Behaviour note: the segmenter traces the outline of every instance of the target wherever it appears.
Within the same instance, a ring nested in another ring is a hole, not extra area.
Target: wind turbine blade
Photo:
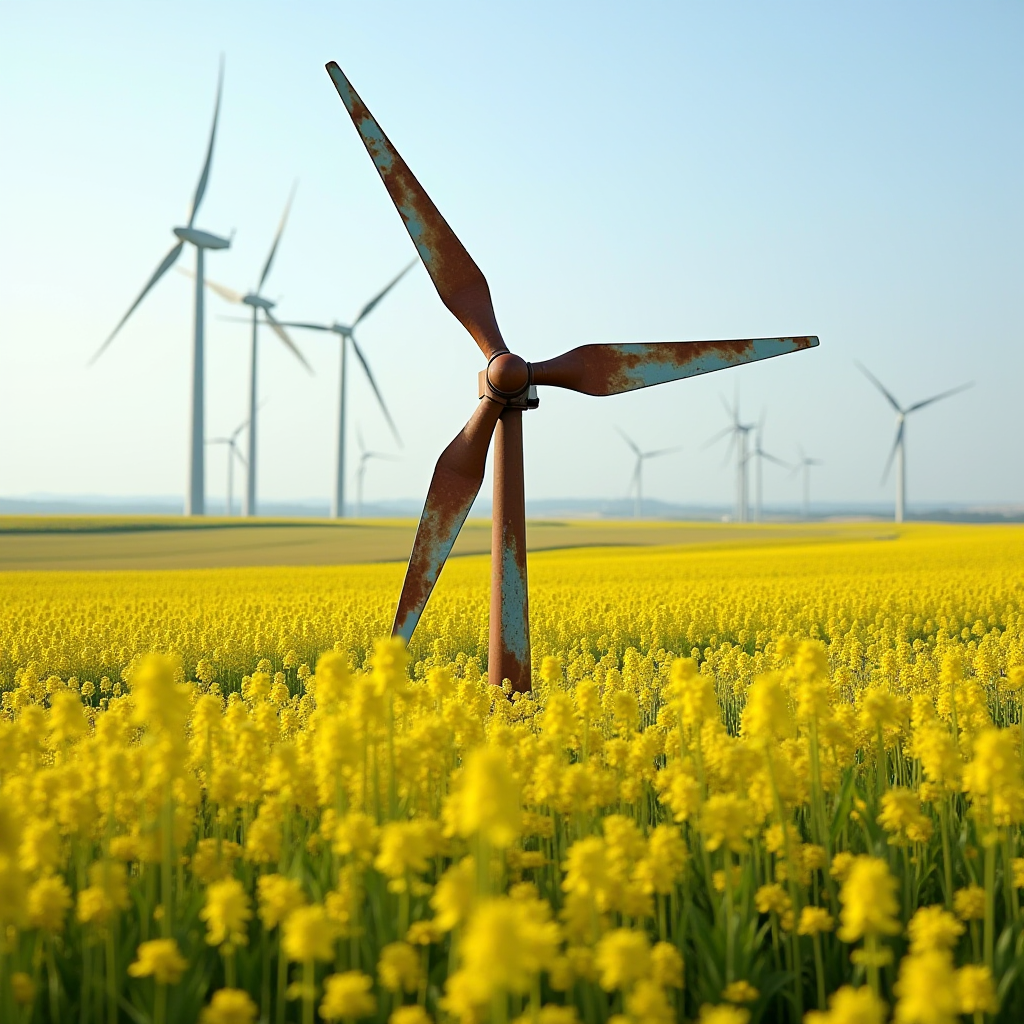
[[[488,285],[484,276],[428,196],[405,162],[383,132],[338,65],[333,61],[327,64],[327,70],[399,214],[442,301],[467,330],[487,357],[507,350],[496,321]]]
[[[218,437],[214,438],[208,438],[206,441],[207,444],[216,444],[220,443],[229,444],[233,444],[233,440],[231,438]]]
[[[632,344],[586,345],[532,366],[534,384],[560,387],[595,396],[607,396],[707,373],[751,362],[812,348],[819,344],[816,336],[803,337],[722,341],[708,341]]]
[[[725,428],[717,433],[704,443],[703,448],[709,448],[724,437],[733,433],[734,433],[734,428],[730,426]]]
[[[244,298],[242,294],[221,284],[211,280],[204,275],[204,284],[227,301],[238,304],[242,304]],[[177,269],[180,274],[194,280],[196,274],[191,269],[184,267],[178,267]],[[245,318],[246,322],[250,322],[249,318]]]
[[[738,406],[732,406],[724,396],[720,395],[720,400],[729,418],[735,427],[739,425],[738,410]]]
[[[899,413],[903,411],[896,399],[864,365],[855,360],[855,364],[875,385],[886,398],[894,410]]]
[[[444,451],[436,464],[417,531],[391,634],[410,640],[444,564],[481,487],[490,440],[504,407],[488,399],[480,400],[471,419]]]
[[[214,115],[208,145],[205,162],[198,182],[188,220],[188,227],[192,226],[207,187],[212,159],[222,93],[224,66],[223,55],[220,62]]]
[[[905,412],[908,414],[921,409],[929,405],[973,387],[973,382],[969,382],[917,403],[909,407]]]
[[[308,322],[298,322],[282,321],[278,320],[277,323],[282,327],[306,329],[328,332],[332,331],[332,325]]]
[[[264,314],[269,325],[274,331],[285,345],[289,348],[311,375],[313,375],[314,371],[301,352],[287,334],[282,326],[273,316],[269,310],[264,309]]]
[[[269,253],[261,274],[256,290],[257,294],[260,294],[269,272],[282,234],[286,224],[297,186],[297,180],[291,190]]]
[[[400,436],[388,410],[381,393],[374,378],[364,354],[353,336],[350,336],[353,348],[375,395],[392,432],[400,447],[402,443]]]
[[[881,480],[883,484],[888,477],[894,459],[897,451],[903,439],[905,426],[904,422],[900,421],[895,437],[894,444],[889,454]]]
[[[791,465],[769,453],[759,450],[758,454],[761,458],[766,459],[780,466],[789,469]]]
[[[357,424],[356,428],[357,442],[358,447],[361,454],[366,455],[365,445],[360,426]]]
[[[651,451],[642,453],[644,458],[652,458],[674,453],[681,451],[683,446],[674,446],[669,448]]]
[[[413,260],[375,296],[362,308],[351,326],[353,330],[381,301],[399,282],[409,271],[415,265],[417,261]]]
[[[131,306],[105,341],[89,361],[89,365],[94,364],[99,357],[111,343],[124,324],[155,284],[178,259],[184,246],[184,242],[180,242],[169,251]]]
[[[629,438],[621,428],[617,427],[615,429],[639,459],[641,452],[637,445]]]

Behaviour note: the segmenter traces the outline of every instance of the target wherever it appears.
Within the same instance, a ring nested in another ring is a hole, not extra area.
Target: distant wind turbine
[[[111,343],[124,324],[157,282],[178,260],[187,241],[196,248],[195,319],[192,360],[190,436],[189,441],[189,470],[185,500],[185,515],[203,515],[205,511],[204,414],[204,254],[207,249],[215,250],[228,249],[232,240],[200,230],[193,225],[207,187],[218,121],[223,81],[223,60],[221,60],[213,121],[204,164],[194,195],[187,225],[173,228],[173,232],[179,240],[169,251],[124,316],[90,361],[91,366]]]
[[[788,464],[775,456],[765,451],[762,444],[766,414],[763,410],[755,432],[754,447],[748,456],[755,461],[756,482],[755,487],[755,522],[761,523],[763,519],[763,461],[766,459],[784,468],[789,468]]]
[[[895,514],[895,522],[904,522],[906,498],[905,420],[908,415],[936,402],[972,387],[974,382],[964,384],[914,404],[904,409],[890,392],[859,361],[856,365],[879,390],[896,412],[896,432],[894,444],[888,458],[882,478],[883,483],[887,478],[895,458],[897,468]]]
[[[357,485],[356,518],[361,518],[362,514],[364,478],[368,462],[374,459],[389,461],[401,461],[398,457],[366,449],[361,432],[357,425],[357,439],[360,455],[357,471]]]
[[[809,499],[810,467],[823,465],[823,461],[808,457],[802,448],[798,446],[799,460],[792,468],[791,476],[802,470],[803,480],[803,519],[809,519]]]
[[[208,439],[207,444],[223,444],[227,446],[227,480],[226,515],[231,517],[233,505],[233,474],[234,462],[236,458],[246,467],[247,461],[242,454],[237,442],[238,435],[245,429],[249,421],[247,420],[238,426],[233,433],[226,437],[219,437]]]
[[[268,325],[312,375],[313,369],[271,312],[276,303],[262,294],[272,264],[286,223],[295,191],[293,186],[256,288],[244,295],[214,281],[206,280],[205,285],[228,302],[249,306],[251,310],[251,339],[249,385],[249,421],[246,489],[243,496],[242,515],[248,517],[256,514],[257,432],[258,421],[256,400],[258,363],[257,359],[258,329],[261,323]],[[192,272],[181,270],[190,277]],[[261,310],[264,320],[260,319]]]
[[[735,446],[736,452],[736,521],[745,523],[749,518],[749,507],[747,467],[750,456],[748,450],[748,434],[755,429],[755,425],[741,422],[738,393],[734,405],[730,405],[723,397],[722,401],[732,423],[706,442],[705,447],[709,447],[728,435],[731,438],[726,453],[726,461]]]
[[[341,338],[337,438],[337,456],[335,482],[331,513],[333,518],[340,518],[344,515],[346,389],[346,362],[347,348],[350,343],[376,397],[396,441],[401,445],[401,440],[365,356],[355,338],[355,329],[375,308],[417,262],[413,260],[361,309],[354,321],[349,326],[336,321],[330,324],[310,322],[286,321],[281,323],[281,327],[290,327],[334,333]]]
[[[635,489],[634,506],[634,517],[638,519],[642,517],[642,504],[643,496],[642,479],[643,465],[645,460],[662,456],[681,451],[681,445],[668,448],[643,452],[620,428],[616,428],[620,435],[633,452],[636,458],[634,470],[631,479],[629,491]]]

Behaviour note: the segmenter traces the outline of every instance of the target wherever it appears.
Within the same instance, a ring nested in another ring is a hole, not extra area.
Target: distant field
[[[56,517],[0,516],[0,571],[189,569],[255,566],[318,566],[403,561],[408,557],[416,527],[414,520],[348,520],[344,521],[266,520],[243,521],[223,518],[76,516]],[[535,520],[528,523],[528,543],[532,551],[588,547],[693,545],[707,546],[854,539],[882,539],[894,536],[894,527],[887,523],[754,525],[660,522]],[[490,523],[486,520],[469,520],[456,543],[454,555],[480,554],[490,550]]]

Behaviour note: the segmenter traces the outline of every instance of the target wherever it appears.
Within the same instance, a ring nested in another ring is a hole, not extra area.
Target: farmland
[[[1022,1014],[1024,529],[887,524],[757,527],[532,523],[530,560],[534,693],[513,700],[484,679],[489,537],[483,523],[451,560],[409,649],[385,641],[411,525],[343,527],[331,565],[258,564],[224,538],[331,526],[126,530],[125,523],[42,534],[31,521],[11,525],[0,546],[4,566],[35,544],[18,569],[0,574],[0,1020],[705,1022],[1018,1020]],[[136,566],[181,556],[193,568],[155,573],[118,563],[111,525]],[[342,565],[362,528],[377,561]]]

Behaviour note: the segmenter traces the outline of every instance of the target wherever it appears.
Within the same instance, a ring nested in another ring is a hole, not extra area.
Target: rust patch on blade
[[[597,396],[612,395],[814,347],[818,340],[811,336],[793,338],[755,339],[583,346],[550,360],[532,365],[535,384],[558,386]]]
[[[498,352],[507,350],[496,321],[488,285],[484,276],[336,63],[330,62],[327,69],[348,112],[443,302],[468,331],[488,358]]]

